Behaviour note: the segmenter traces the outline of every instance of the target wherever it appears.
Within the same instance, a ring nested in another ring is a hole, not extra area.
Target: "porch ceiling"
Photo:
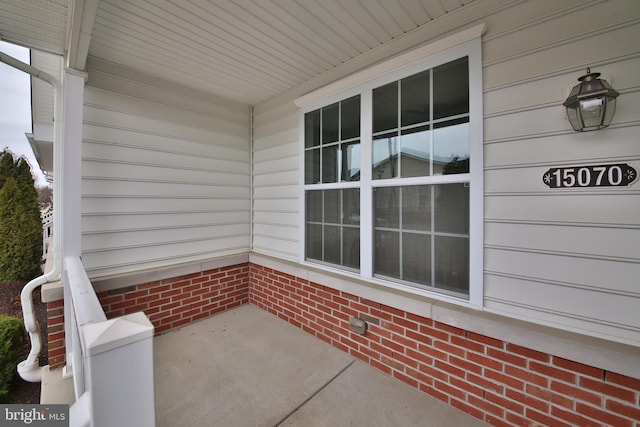
[[[255,105],[315,77],[360,55],[374,49],[474,0],[236,0],[143,1],[99,0],[91,35],[89,55],[158,77],[237,101]],[[7,41],[60,54],[64,52],[70,0],[0,0],[3,12],[0,21],[0,35]]]

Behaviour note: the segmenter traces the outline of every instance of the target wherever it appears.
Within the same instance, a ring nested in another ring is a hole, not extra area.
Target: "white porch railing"
[[[65,326],[67,353],[67,370],[73,374],[76,403],[70,408],[70,425],[103,427],[120,426],[155,426],[155,414],[153,366],[153,326],[144,313],[140,312],[113,319],[107,320],[79,257],[67,257],[65,261],[63,281],[65,300]]]
[[[48,243],[53,233],[53,209],[48,209],[47,211],[41,214],[43,230],[43,258],[46,258],[48,251]]]

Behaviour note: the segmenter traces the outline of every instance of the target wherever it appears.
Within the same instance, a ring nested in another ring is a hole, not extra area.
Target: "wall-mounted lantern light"
[[[580,83],[573,87],[568,98],[563,104],[566,108],[568,118],[574,130],[582,132],[601,129],[609,126],[612,120],[615,111],[616,103],[616,98],[620,95],[610,85],[606,80],[599,79],[600,73],[592,73],[587,67],[587,73],[579,78]]]

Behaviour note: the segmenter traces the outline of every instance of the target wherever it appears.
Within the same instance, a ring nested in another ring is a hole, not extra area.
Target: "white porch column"
[[[66,68],[63,75],[62,100],[62,140],[55,154],[60,155],[61,169],[54,172],[62,180],[60,202],[54,209],[62,208],[62,234],[61,239],[62,259],[70,256],[77,257],[81,256],[81,170],[82,129],[84,85],[87,74],[77,70]]]
[[[54,215],[60,215],[57,224],[61,227],[53,232],[59,240],[59,256],[61,260],[67,257],[81,257],[81,159],[84,86],[86,73],[66,67],[63,73],[62,86],[59,103],[60,112],[57,116],[61,118],[61,133],[60,138],[54,145],[54,181],[59,180],[55,186],[54,197]],[[66,361],[65,376],[73,375],[72,356],[73,343],[71,337],[73,337],[71,319],[73,315],[68,284],[65,283],[64,300],[65,332]],[[66,277],[64,263],[62,263],[62,277]]]

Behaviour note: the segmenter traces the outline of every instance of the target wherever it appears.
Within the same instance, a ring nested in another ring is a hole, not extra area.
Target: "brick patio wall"
[[[249,263],[240,264],[138,285],[114,290],[101,292],[97,294],[108,319],[136,312],[143,311],[154,325],[156,335],[230,309],[249,302]],[[48,325],[49,365],[51,369],[63,367],[65,359],[63,301],[48,303]]]
[[[63,300],[60,300],[47,303],[47,341],[48,365],[53,369],[62,367],[65,363],[65,343],[64,320],[64,304]]]
[[[407,384],[495,426],[597,426],[640,427],[640,379],[631,378],[463,330],[298,278],[257,265],[251,264],[250,302]],[[370,316],[367,332],[363,336],[349,330],[349,317]]]
[[[99,292],[98,296],[109,318],[144,310],[159,334],[246,303],[254,304],[409,385],[493,425],[500,426],[595,426],[640,427],[640,380],[578,363],[444,324],[258,265],[246,263],[112,291]],[[49,363],[52,369],[64,365],[63,304],[58,301],[48,304]],[[348,329],[349,318],[369,316],[366,334],[357,334]]]

